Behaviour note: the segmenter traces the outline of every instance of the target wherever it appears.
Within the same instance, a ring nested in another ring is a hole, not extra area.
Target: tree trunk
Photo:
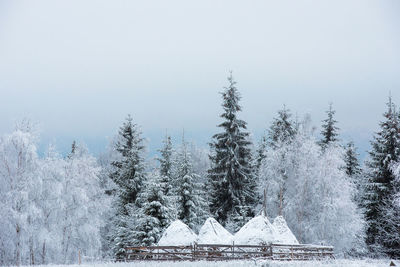
[[[267,203],[266,203],[267,201],[266,188],[264,188],[264,192],[263,207],[263,211],[265,218],[267,215],[267,211],[266,207]]]
[[[32,234],[29,238],[29,242],[30,258],[30,265],[34,265],[35,264],[34,255],[33,240]]]
[[[20,266],[21,264],[21,239],[20,235],[21,235],[20,231],[21,231],[19,224],[17,224],[16,227],[16,266]]]
[[[42,252],[42,262],[43,266],[45,264],[46,252],[46,244],[45,242],[47,241],[43,241]]]

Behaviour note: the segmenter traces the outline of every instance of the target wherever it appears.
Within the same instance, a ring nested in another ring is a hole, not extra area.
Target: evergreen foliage
[[[365,178],[365,174],[359,163],[357,150],[353,142],[349,141],[344,148],[344,155],[345,169],[346,173],[350,180],[354,185],[355,188],[353,196],[354,201],[357,203],[359,208],[363,209],[363,204],[365,184],[366,179]]]
[[[321,134],[322,138],[319,143],[323,149],[324,148],[330,143],[339,141],[338,140],[338,134],[339,128],[336,126],[337,122],[334,118],[334,116],[336,112],[332,107],[332,103],[329,103],[329,108],[326,112],[327,114],[327,118],[323,121]]]
[[[129,114],[127,118],[123,124],[119,131],[118,140],[114,149],[119,153],[119,159],[112,162],[114,168],[110,176],[117,186],[116,213],[114,219],[114,229],[111,239],[115,241],[112,243],[113,251],[117,258],[123,258],[125,253],[124,248],[132,244],[133,240],[131,237],[132,229],[131,214],[129,212],[135,210],[136,200],[142,188],[143,183],[146,179],[145,164],[143,156],[144,148],[143,139],[137,125],[132,122],[132,118]]]
[[[266,134],[264,134],[261,138],[256,151],[255,161],[255,165],[257,173],[258,173],[259,170],[262,162],[265,158],[265,154],[268,147],[268,139]]]
[[[249,134],[246,130],[246,122],[237,118],[237,113],[242,110],[239,104],[240,96],[231,73],[228,79],[229,84],[222,93],[223,102],[222,105],[224,111],[221,116],[224,120],[219,126],[223,131],[213,136],[213,140],[210,145],[211,149],[210,159],[212,165],[208,173],[211,187],[211,196],[210,211],[215,218],[224,225],[228,225],[235,230],[246,222],[249,218],[254,216],[254,206],[256,202],[255,186],[255,181],[254,174],[252,170],[252,160],[250,146]]]
[[[387,105],[387,110],[384,114],[384,121],[380,123],[380,130],[375,134],[374,139],[371,143],[372,149],[369,153],[370,158],[367,164],[368,169],[364,203],[365,205],[365,216],[367,223],[366,235],[367,234],[366,242],[372,252],[381,252],[386,253],[392,256],[400,256],[394,249],[400,246],[400,239],[394,240],[393,226],[387,222],[393,222],[394,218],[388,219],[387,217],[389,213],[395,215],[396,213],[392,204],[396,193],[399,188],[395,181],[395,177],[391,169],[392,164],[400,159],[400,129],[399,118],[390,96]]]
[[[344,160],[346,164],[346,174],[350,177],[354,178],[360,175],[362,170],[359,163],[358,158],[358,154],[356,150],[356,148],[353,142],[349,142],[346,146],[345,151],[345,155]]]
[[[137,202],[141,204],[135,213],[135,226],[132,235],[135,245],[142,246],[150,246],[156,244],[164,231],[170,222],[170,213],[165,196],[162,189],[162,184],[160,183],[161,177],[155,176],[147,181],[144,189],[139,195]]]
[[[177,218],[179,219],[193,229],[198,229],[207,217],[207,204],[203,197],[204,193],[202,185],[199,183],[200,177],[199,175],[193,172],[192,160],[185,141],[183,141],[181,148],[178,152],[176,161],[175,174],[176,185],[174,194],[176,198],[177,208],[176,206]]]
[[[171,190],[173,186],[173,177],[172,173],[173,157],[172,159],[173,154],[173,150],[171,138],[170,136],[166,135],[164,140],[162,149],[159,150],[161,157],[157,158],[158,162],[159,160],[160,166],[159,173],[161,178],[159,182],[161,183],[161,191],[162,189],[164,195],[169,195]]]
[[[289,108],[288,110],[284,105],[283,109],[278,111],[278,115],[273,121],[270,127],[268,139],[269,139],[269,145],[271,148],[275,148],[279,145],[284,144],[288,142],[293,138],[296,133],[296,129],[295,124],[291,119],[291,114]]]

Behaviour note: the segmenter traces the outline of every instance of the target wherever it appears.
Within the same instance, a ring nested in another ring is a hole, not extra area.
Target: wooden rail
[[[264,245],[251,245],[201,244],[195,244],[188,246],[159,246],[137,247],[131,247],[125,248],[126,256],[126,261],[139,260],[153,260],[157,261],[174,260],[172,261],[188,260],[192,261],[197,260],[227,260],[246,259],[259,258],[279,260],[306,260],[334,258],[333,247],[329,246],[301,245],[268,244]]]

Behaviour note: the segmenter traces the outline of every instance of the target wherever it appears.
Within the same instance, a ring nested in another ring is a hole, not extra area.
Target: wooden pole
[[[291,258],[293,261],[293,247],[292,245],[290,249],[291,253]]]
[[[82,251],[78,250],[78,264],[81,265],[81,252]]]
[[[283,196],[283,189],[281,186],[280,190],[279,199],[280,197],[279,212],[279,216],[282,216]]]

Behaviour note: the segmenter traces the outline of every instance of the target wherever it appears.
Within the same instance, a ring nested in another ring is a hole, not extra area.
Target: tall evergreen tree
[[[219,222],[235,230],[246,222],[248,218],[254,216],[254,206],[256,202],[255,185],[255,178],[252,169],[252,162],[249,135],[246,131],[246,122],[237,118],[237,113],[242,110],[239,104],[240,96],[235,84],[232,74],[228,77],[229,84],[222,93],[223,102],[222,105],[224,111],[221,116],[225,120],[219,125],[223,130],[222,132],[214,135],[212,143],[210,144],[211,150],[210,158],[212,165],[208,172],[211,186],[211,197],[210,210]]]
[[[392,240],[393,228],[389,225],[387,215],[389,211],[393,211],[391,205],[394,195],[398,189],[395,183],[395,178],[391,169],[391,164],[400,159],[400,128],[399,119],[394,105],[390,96],[387,105],[387,110],[384,114],[384,121],[380,123],[380,130],[375,134],[374,139],[371,143],[372,149],[369,153],[370,158],[367,163],[368,171],[368,181],[365,190],[365,216],[367,223],[366,236],[367,234],[366,242],[372,251],[377,252],[383,252],[393,256],[395,246],[400,247],[400,240]],[[400,256],[398,253],[396,256]]]
[[[290,141],[296,133],[296,127],[295,123],[291,119],[291,114],[289,108],[288,110],[284,105],[283,109],[278,111],[278,115],[273,121],[270,127],[268,138],[269,138],[269,147],[276,148],[278,144],[283,144]]]
[[[332,103],[329,103],[329,108],[326,112],[327,114],[327,118],[323,121],[321,134],[322,138],[319,143],[323,149],[324,148],[330,143],[339,141],[338,140],[338,134],[339,128],[336,126],[337,122],[334,118],[334,116],[336,112],[332,107]]]
[[[157,158],[160,164],[160,175],[161,179],[160,181],[162,190],[164,195],[169,195],[173,185],[172,174],[172,170],[173,158],[172,160],[173,150],[171,138],[169,135],[166,135],[164,140],[162,149],[159,150],[161,157]]]
[[[123,124],[119,131],[119,139],[116,144],[115,150],[119,152],[120,156],[119,160],[111,162],[115,170],[109,175],[118,187],[117,192],[116,212],[113,223],[115,228],[112,234],[113,245],[113,251],[117,258],[124,258],[124,247],[129,246],[133,241],[131,237],[132,230],[130,226],[131,216],[130,212],[135,206],[137,197],[141,190],[143,182],[146,180],[145,165],[143,154],[144,150],[143,139],[137,125],[133,123],[132,118],[129,114],[127,118]]]

